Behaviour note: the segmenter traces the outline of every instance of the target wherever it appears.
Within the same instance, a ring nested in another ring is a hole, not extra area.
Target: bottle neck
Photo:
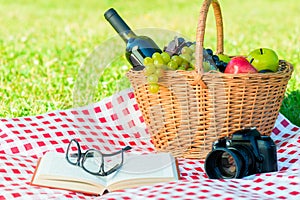
[[[130,28],[125,22],[113,8],[110,8],[110,9],[106,11],[104,15],[106,19],[120,36],[125,42],[128,42],[129,39],[136,36],[134,33]]]
[[[122,38],[125,43],[127,43],[130,38],[132,38],[136,37],[135,33],[131,31],[127,31],[129,32],[123,32],[119,33],[120,37]]]

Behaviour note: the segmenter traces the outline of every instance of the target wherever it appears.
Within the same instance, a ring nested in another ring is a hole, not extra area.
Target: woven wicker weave
[[[211,149],[212,143],[221,137],[230,135],[234,132],[243,128],[250,127],[255,127],[264,135],[270,135],[277,117],[283,98],[287,84],[294,68],[287,61],[280,61],[279,71],[275,73],[237,74],[227,74],[219,72],[212,72],[204,73],[202,65],[203,59],[203,47],[206,19],[210,4],[214,9],[214,14],[217,26],[217,53],[223,53],[223,28],[221,10],[218,1],[214,0],[204,0],[201,9],[196,38],[196,71],[165,71],[159,82],[160,88],[158,94],[153,94],[149,92],[146,78],[143,71],[129,71],[127,75],[134,89],[135,97],[145,120],[152,138],[155,148],[159,151],[171,152],[175,157],[194,158],[204,158]]]

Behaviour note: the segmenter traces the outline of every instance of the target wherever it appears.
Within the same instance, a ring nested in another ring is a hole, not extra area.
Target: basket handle
[[[195,57],[196,63],[196,71],[201,78],[204,73],[203,64],[203,56],[204,38],[206,23],[207,16],[210,5],[214,6],[213,7],[216,24],[217,34],[217,47],[216,54],[223,53],[224,49],[224,41],[223,36],[224,38],[223,29],[223,23],[221,9],[218,0],[204,0],[202,7],[200,11],[200,17],[199,17],[197,29],[196,34],[196,48],[195,52],[196,58]]]

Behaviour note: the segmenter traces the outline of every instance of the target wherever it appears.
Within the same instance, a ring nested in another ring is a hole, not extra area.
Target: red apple
[[[225,69],[224,73],[238,74],[241,73],[256,73],[258,72],[256,68],[252,66],[246,58],[241,56],[237,56],[235,57],[234,57],[230,60]]]

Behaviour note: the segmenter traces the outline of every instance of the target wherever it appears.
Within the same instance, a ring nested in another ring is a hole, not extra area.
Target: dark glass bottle
[[[106,19],[120,36],[124,41],[126,44],[126,57],[133,67],[134,70],[141,70],[144,68],[143,63],[143,59],[146,57],[151,57],[153,53],[157,52],[161,53],[162,51],[152,39],[146,36],[137,36],[130,28],[113,8],[110,8],[110,9],[106,11],[104,15]]]

